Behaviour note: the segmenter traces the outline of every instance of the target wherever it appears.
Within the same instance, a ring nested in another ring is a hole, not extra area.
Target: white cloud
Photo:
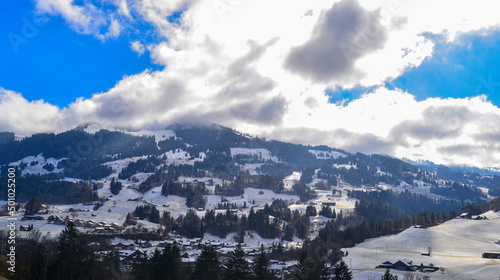
[[[92,35],[103,41],[112,38],[117,38],[121,33],[123,24],[126,20],[131,18],[130,12],[126,0],[117,0],[112,3],[116,6],[118,10],[110,8],[105,8],[97,6],[89,1],[85,1],[81,4],[76,4],[74,0],[36,0],[36,12],[42,14],[47,14],[53,16],[61,16],[72,29],[79,33]]]
[[[25,99],[22,95],[11,91],[0,88],[0,111],[4,112],[0,123],[0,131],[13,131],[20,135],[29,135],[36,132],[51,132],[55,129],[66,129],[67,127],[64,122],[64,113],[59,108],[41,100],[30,102]]]
[[[481,166],[499,165],[500,146],[495,144],[500,137],[500,110],[482,97],[455,99],[431,99],[417,101],[411,93],[381,88],[383,82],[397,77],[412,67],[418,67],[425,58],[432,55],[434,43],[422,34],[444,34],[451,43],[462,32],[481,32],[497,27],[499,20],[494,12],[495,2],[442,1],[438,2],[424,1],[374,1],[362,0],[358,2],[317,0],[313,1],[231,1],[227,0],[173,1],[148,0],[136,1],[115,1],[118,10],[106,13],[86,2],[81,6],[67,0],[37,0],[39,11],[64,17],[70,26],[79,32],[111,37],[119,36],[129,26],[122,21],[132,19],[151,23],[164,42],[147,45],[152,61],[166,67],[161,71],[148,71],[124,78],[108,92],[96,94],[88,99],[78,99],[63,110],[42,101],[28,102],[19,94],[3,90],[0,94],[0,109],[4,112],[16,111],[12,118],[0,119],[0,129],[28,133],[52,130],[61,131],[89,121],[95,121],[107,126],[136,129],[147,127],[159,127],[174,122],[214,122],[247,132],[289,141],[329,145],[354,151],[386,153],[402,157],[430,159],[440,163],[471,163]],[[342,107],[329,103],[324,90],[335,87],[350,88],[357,85],[379,87]],[[343,64],[336,58],[344,56],[339,39],[351,47],[355,55]],[[132,41],[130,47],[140,55],[147,49],[140,41]],[[168,16],[181,9],[185,10],[177,23],[169,22]],[[344,29],[334,22],[347,13],[353,18],[344,20]],[[474,151],[474,157],[468,157],[465,151]],[[494,125],[486,125],[485,118]],[[298,58],[307,59],[299,63]]]
[[[106,23],[100,10],[90,3],[88,3],[84,6],[74,5],[73,0],[37,0],[36,5],[37,11],[40,13],[45,13],[50,15],[63,17],[70,26],[79,33],[90,34],[97,32]]]
[[[119,13],[123,15],[128,18],[130,18],[132,17],[129,9],[128,4],[126,0],[116,0],[116,5],[117,5],[119,9]]]
[[[140,55],[142,55],[145,51],[145,47],[140,41],[136,40],[131,42],[131,48]]]

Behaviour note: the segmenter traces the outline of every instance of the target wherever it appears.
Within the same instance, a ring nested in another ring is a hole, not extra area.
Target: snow
[[[139,156],[141,157],[135,157],[127,158],[109,162],[103,163],[103,165],[111,167],[113,172],[113,177],[117,177],[117,176],[121,171],[122,169],[126,167],[132,162],[136,162],[140,159],[145,159],[148,157],[144,156]]]
[[[381,279],[384,273],[382,272],[367,271],[363,271],[353,275],[353,280],[377,280]]]
[[[313,154],[316,158],[317,159],[335,159],[340,157],[344,157],[348,156],[344,154],[336,151],[329,151],[313,150],[309,150],[309,153]]]
[[[242,169],[244,172],[248,171],[250,175],[258,175],[262,172],[258,172],[257,169],[260,169],[263,164],[261,163],[246,163],[243,165],[239,165]]]
[[[292,174],[283,179],[284,187],[286,189],[292,189],[293,185],[297,183],[300,179],[301,175],[301,172],[293,172]]]
[[[364,273],[383,273],[383,269],[375,269],[376,266],[388,260],[399,260],[406,259],[411,260],[415,263],[427,265],[431,263],[436,266],[445,268],[445,273],[438,272],[430,274],[431,279],[497,279],[500,274],[500,260],[482,259],[482,253],[486,251],[500,251],[500,246],[492,243],[499,239],[500,225],[500,213],[490,211],[483,214],[490,220],[480,220],[454,219],[440,225],[426,229],[412,227],[396,235],[375,238],[360,244],[353,248],[347,248],[349,255],[343,259],[347,264],[351,264],[356,279],[369,279],[364,277],[370,275]],[[403,272],[392,269],[391,273],[396,274],[403,280]],[[431,256],[422,256],[420,252],[427,252],[429,245],[431,249]],[[421,276],[425,274],[417,272],[412,272]]]
[[[198,161],[202,161],[205,159],[206,155],[205,153],[201,152],[197,158],[192,158],[189,153],[180,149],[177,149],[173,151],[169,151],[165,153],[160,156],[161,157],[165,155],[167,156],[166,164],[168,165],[175,164],[173,165],[185,164],[194,165],[194,162]]]
[[[171,137],[176,137],[176,133],[172,130],[147,130],[133,131],[129,131],[118,129],[114,129],[106,128],[98,124],[94,123],[89,123],[84,129],[84,131],[90,134],[94,134],[104,129],[111,131],[118,131],[127,134],[135,136],[154,136],[157,144],[161,141],[167,139]]]
[[[275,199],[279,199],[291,201],[300,201],[300,198],[296,195],[281,194],[277,194],[271,190],[263,189],[250,188],[246,188],[244,191],[244,196],[247,200],[251,201],[255,200],[255,204],[256,204],[263,207],[266,203],[270,204]],[[263,194],[259,194],[262,190]]]
[[[133,132],[128,132],[124,131],[124,133],[125,133],[136,136],[154,136],[157,144],[161,141],[172,137],[176,137],[175,131],[171,130],[139,130],[141,131]]]
[[[333,167],[340,169],[342,168],[349,169],[355,169],[358,167],[354,164],[333,164]]]
[[[231,156],[234,157],[237,155],[254,155],[261,156],[263,161],[264,160],[270,160],[276,162],[279,160],[274,156],[273,156],[269,150],[261,148],[252,149],[246,148],[232,148],[234,147],[230,148]]]
[[[47,158],[46,160],[42,153],[38,154],[40,155],[26,157],[16,162],[9,163],[10,166],[18,167],[22,163],[28,164],[22,171],[22,175],[24,176],[28,174],[41,174],[58,173],[63,172],[63,169],[58,169],[57,166],[61,161],[67,159],[65,158],[58,159],[52,158]],[[48,163],[53,164],[55,169],[50,172],[43,168],[43,166]],[[32,166],[31,167],[31,162],[39,162]]]

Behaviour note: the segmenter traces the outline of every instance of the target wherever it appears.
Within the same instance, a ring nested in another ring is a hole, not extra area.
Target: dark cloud
[[[442,147],[437,148],[437,151],[440,153],[444,156],[454,156],[458,155],[463,156],[470,156],[468,157],[476,156],[481,153],[484,153],[484,149],[481,148],[483,147],[473,145],[471,144],[461,144],[457,145],[453,145]]]
[[[319,104],[316,98],[312,97],[308,97],[304,102],[304,106],[305,104],[309,109],[313,109],[319,106]]]
[[[399,30],[402,29],[403,26],[407,24],[408,20],[407,17],[395,17],[391,19],[391,29],[395,30]]]
[[[422,141],[427,141],[431,139],[438,140],[454,138],[462,135],[464,126],[475,118],[474,116],[468,108],[463,106],[443,106],[437,107],[431,106],[423,111],[421,119],[417,120],[408,120],[404,121],[392,128],[389,134],[389,138],[398,143],[404,146],[408,147],[407,139],[411,138]]]
[[[341,148],[349,152],[360,152],[370,154],[374,153],[385,154],[393,154],[396,148],[397,147],[385,139],[369,133],[359,133],[351,132],[345,129],[338,129],[325,131],[313,128],[305,127],[297,127],[299,128],[276,129],[264,136],[273,139],[278,139],[284,141],[303,144],[318,145],[327,145],[334,147]]]
[[[391,142],[381,137],[374,135],[370,133],[357,133],[351,132],[345,129],[338,129],[334,131],[333,136],[339,138],[344,142],[343,147],[346,151],[354,152],[358,152],[370,154],[374,153],[383,154],[394,154],[395,150],[398,147]]]
[[[130,83],[124,83],[123,87],[116,91],[94,96],[94,102],[100,109],[96,111],[98,118],[103,121],[118,122],[137,121],[142,120],[148,122],[170,110],[177,106],[182,100],[186,94],[186,88],[182,81],[172,78],[163,77],[160,72],[151,74],[157,79],[157,82],[150,84],[150,82],[137,79]]]
[[[277,125],[281,124],[283,117],[287,110],[287,103],[284,97],[278,96],[267,100],[261,101],[255,100],[250,102],[246,102],[238,105],[231,109],[230,113],[233,117],[253,123],[271,125]]]
[[[345,0],[334,4],[332,8],[321,16],[315,26],[311,38],[301,46],[293,47],[285,61],[285,67],[291,71],[319,82],[340,81],[349,81],[361,77],[362,73],[354,65],[356,60],[376,50],[381,49],[388,38],[388,30],[379,23],[380,15],[379,10],[371,12],[366,10],[359,5],[358,1]]]
[[[228,66],[225,74],[219,80],[224,84],[223,88],[219,91],[218,95],[223,101],[227,101],[227,98],[252,98],[260,94],[266,93],[274,89],[275,83],[271,78],[262,76],[259,72],[253,68],[253,63],[259,60],[265,52],[268,46],[272,45],[276,40],[275,38],[265,45],[260,45],[251,41],[249,42],[250,48],[249,52],[242,57],[235,60]]]

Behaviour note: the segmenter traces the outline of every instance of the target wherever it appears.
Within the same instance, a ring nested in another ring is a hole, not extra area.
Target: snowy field
[[[253,149],[245,148],[230,148],[231,156],[234,157],[237,155],[254,155],[262,157],[262,160],[270,160],[276,162],[279,160],[274,156],[273,156],[269,150],[260,148]]]
[[[299,182],[301,176],[301,172],[292,172],[294,173],[288,176],[283,180],[285,190],[286,189],[292,189],[293,185]]]
[[[122,131],[125,133],[135,136],[154,136],[157,144],[161,141],[172,137],[176,137],[176,135],[174,131],[170,130],[143,130],[135,132],[130,132]]]
[[[43,155],[44,154],[40,154],[36,156],[29,156],[22,159],[16,162],[9,163],[9,166],[18,167],[21,163],[28,164],[21,172],[23,176],[30,174],[41,174],[58,173],[63,171],[63,169],[58,169],[57,167],[60,161],[64,160],[65,158],[58,159],[52,158],[45,159]],[[55,169],[50,172],[42,168],[46,164],[53,164]],[[31,165],[32,161],[36,164]]]
[[[400,260],[407,259],[416,264],[433,265],[446,268],[444,273],[438,272],[428,274],[431,279],[456,279],[460,280],[481,279],[500,279],[500,260],[486,259],[482,258],[482,253],[488,251],[500,251],[500,246],[494,243],[500,236],[500,213],[494,213],[488,212],[489,220],[478,220],[454,219],[440,225],[426,229],[412,227],[399,234],[385,237],[376,238],[357,245],[353,248],[347,248],[348,256],[344,258],[345,262],[350,265],[355,275],[355,279],[379,279],[384,270],[374,268],[388,260]],[[392,270],[392,274],[397,274],[400,280],[405,272]],[[429,245],[431,249],[431,256],[422,256],[421,252],[427,252]],[[419,272],[413,272],[413,274],[426,275]]]
[[[340,157],[344,157],[348,156],[344,154],[336,151],[329,151],[313,150],[309,150],[309,153],[313,154],[316,158],[317,159],[335,159]]]

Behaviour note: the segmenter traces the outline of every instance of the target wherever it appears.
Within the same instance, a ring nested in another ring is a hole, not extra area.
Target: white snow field
[[[500,279],[500,259],[488,259],[482,258],[482,253],[489,251],[500,251],[500,246],[494,243],[500,236],[500,212],[494,213],[488,212],[484,214],[490,219],[482,220],[454,219],[440,225],[426,229],[412,227],[396,235],[371,239],[352,248],[347,248],[348,254],[343,260],[353,269],[355,279],[379,279],[384,270],[376,267],[386,261],[390,260],[394,261],[406,259],[416,264],[433,265],[445,268],[444,274],[440,271],[428,274],[417,272],[411,273],[419,276],[428,275],[432,279],[455,279],[459,280]],[[397,275],[399,279],[403,279],[406,272],[393,270],[390,272]],[[431,249],[431,256],[424,256],[420,253],[428,251],[429,245]],[[380,273],[378,276],[372,273]]]
[[[42,153],[38,155],[26,157],[16,162],[9,163],[10,166],[18,167],[21,163],[28,164],[21,172],[23,176],[30,174],[41,174],[58,173],[63,171],[63,169],[57,169],[58,163],[66,158],[57,159],[53,158],[45,158]],[[42,167],[46,164],[53,164],[54,167],[54,171],[48,171]],[[30,165],[33,161],[34,165]]]
[[[231,149],[230,147],[231,156],[233,157],[237,155],[256,155],[262,157],[262,160],[270,160],[278,163],[278,159],[274,156],[273,156],[269,150],[260,148],[251,149],[247,148],[242,148],[232,147]]]
[[[336,151],[329,151],[313,150],[309,150],[309,153],[313,154],[316,158],[317,159],[335,159],[340,157],[344,157],[348,156],[344,154]]]

